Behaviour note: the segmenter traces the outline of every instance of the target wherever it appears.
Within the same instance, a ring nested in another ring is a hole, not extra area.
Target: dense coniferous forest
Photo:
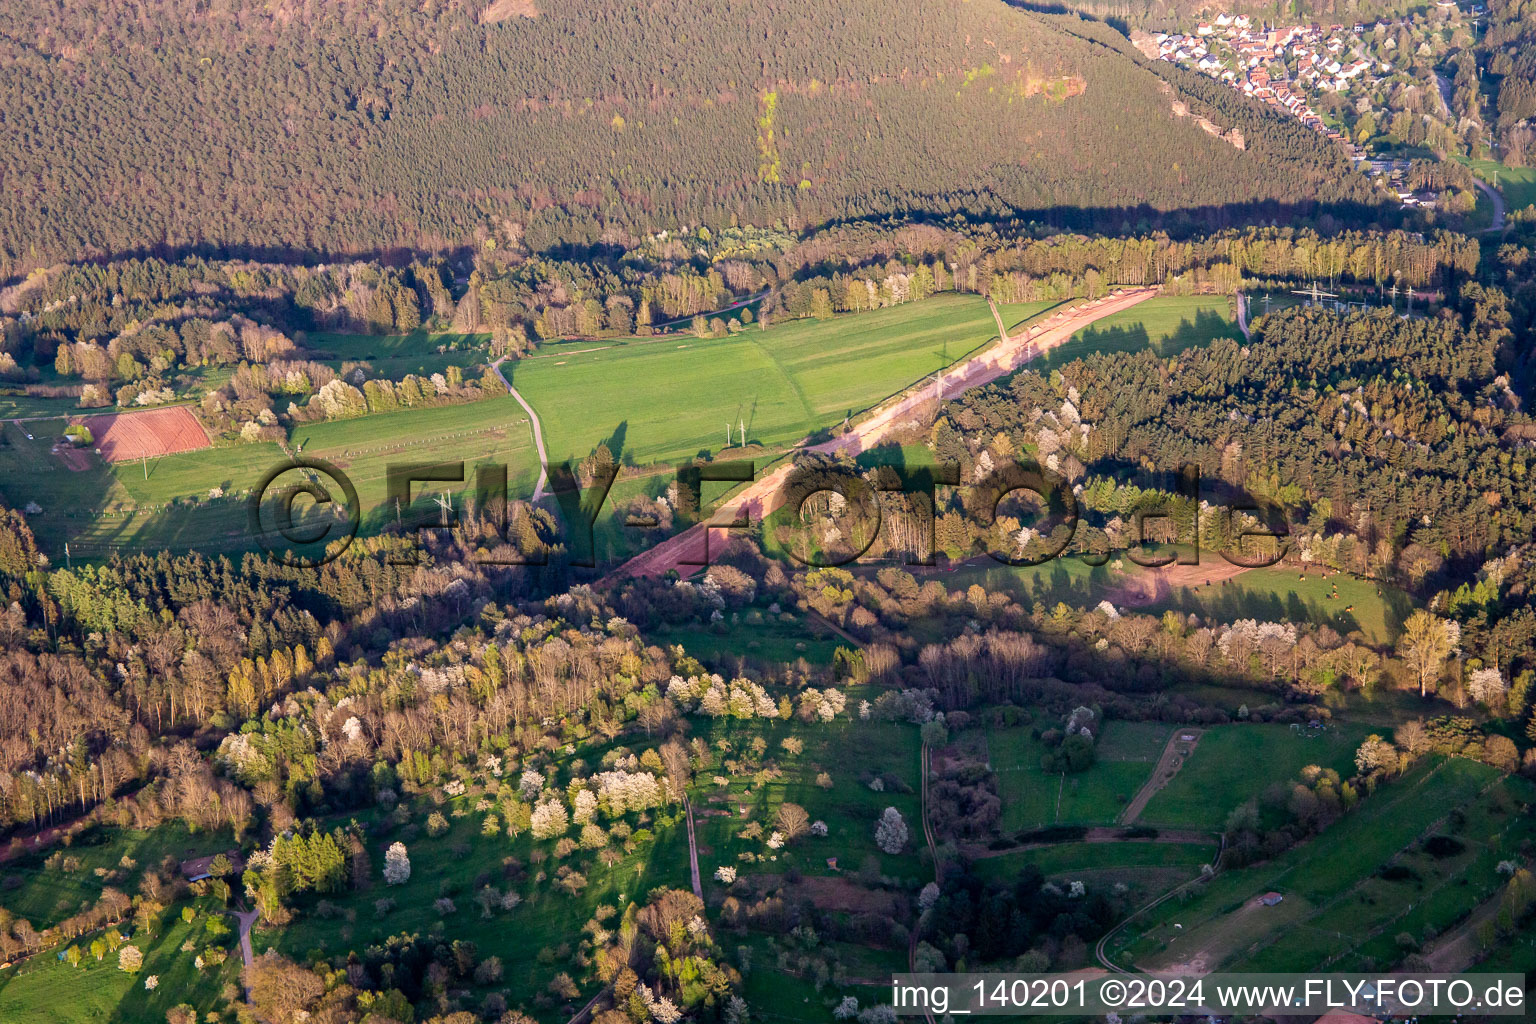
[[[1256,496],[1286,509],[1294,558],[1392,582],[1424,598],[1431,609],[1461,621],[1464,649],[1513,675],[1535,667],[1529,647],[1536,628],[1530,597],[1527,548],[1534,520],[1526,481],[1533,431],[1526,407],[1532,384],[1528,337],[1532,298],[1527,247],[1507,243],[1493,269],[1504,289],[1466,280],[1454,302],[1434,317],[1404,319],[1384,309],[1348,315],[1297,307],[1260,318],[1250,340],[1221,341],[1165,359],[1147,351],[1094,355],[1046,375],[1032,370],[967,395],[936,423],[928,440],[939,457],[962,462],[963,472],[1005,450],[1038,452],[1049,467],[1077,484],[1090,522],[1115,521],[1109,533],[1120,536],[1141,487],[1171,488],[1155,476],[1185,464],[1197,466],[1208,494]],[[938,522],[938,544],[960,534],[960,518],[972,512],[956,501]],[[1221,544],[1221,516],[1201,512],[1207,543]],[[1090,526],[1085,549],[1100,534]]]
[[[170,248],[334,256],[407,246],[430,250],[510,234],[537,251],[620,241],[657,228],[745,223],[799,227],[854,217],[900,213],[1036,216],[1061,226],[1148,228],[1162,211],[1184,211],[1195,223],[1232,223],[1243,213],[1288,219],[1329,207],[1368,217],[1369,188],[1322,139],[1200,82],[1175,81],[1222,130],[1238,129],[1243,149],[1174,114],[1175,94],[1124,49],[1087,38],[1094,32],[991,2],[937,4],[918,17],[886,0],[766,8],[728,1],[700,7],[595,3],[534,11],[533,5],[269,4],[164,0],[148,5],[9,4],[0,45],[0,144],[10,156],[0,243],[0,270],[13,275],[62,259]]]

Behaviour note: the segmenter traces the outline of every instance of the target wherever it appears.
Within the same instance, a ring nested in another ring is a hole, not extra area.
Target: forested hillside
[[[1130,55],[1067,33],[1039,16],[992,1],[931,3],[920,19],[890,0],[635,5],[608,0],[572,5],[366,3],[263,4],[253,0],[68,3],[4,0],[0,60],[0,145],[10,158],[0,177],[0,272],[10,276],[62,259],[167,248],[331,256],[482,242],[489,233],[536,250],[627,240],[655,228],[738,222],[799,226],[888,213],[1034,214],[1057,225],[1135,229],[1177,209],[1205,222],[1231,223],[1239,212],[1285,217],[1328,203],[1367,203],[1366,187],[1325,143],[1246,108],[1240,148],[1173,112],[1174,93]]]
[[[1068,0],[1064,3],[1022,3],[1021,6],[1048,9],[1070,8],[1113,23],[1137,27],[1160,28],[1180,27],[1191,28],[1200,20],[1218,12],[1245,14],[1262,20],[1281,23],[1308,22],[1332,23],[1400,16],[1424,5],[1403,0],[1289,0],[1283,3],[1272,0],[1224,0],[1216,4],[1209,0]]]

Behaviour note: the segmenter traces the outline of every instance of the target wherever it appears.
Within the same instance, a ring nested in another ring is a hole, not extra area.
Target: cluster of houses
[[[1411,167],[1410,161],[1405,159],[1378,159],[1366,160],[1366,167],[1372,175],[1382,180],[1389,190],[1406,206],[1417,206],[1434,210],[1438,205],[1438,194],[1429,190],[1414,191],[1409,185],[1408,178]]]
[[[1357,84],[1370,85],[1393,70],[1391,63],[1379,63],[1366,55],[1360,38],[1368,29],[1364,24],[1323,26],[1315,24],[1274,27],[1255,23],[1249,16],[1221,13],[1211,22],[1199,24],[1193,34],[1155,33],[1151,38],[1159,58],[1200,70],[1242,92],[1300,119],[1303,123],[1349,147],[1358,160],[1364,156],[1337,131],[1329,127],[1308,102],[1307,93],[1348,92]]]

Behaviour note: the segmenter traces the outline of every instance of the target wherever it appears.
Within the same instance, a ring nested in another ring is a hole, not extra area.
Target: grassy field
[[[999,312],[1004,323],[1011,333],[1015,327],[1026,323],[1064,304],[1052,301],[1037,301],[1035,302],[999,303]]]
[[[700,721],[696,732],[711,742],[725,738],[739,751],[760,736],[779,763],[779,778],[728,777],[724,787],[713,782],[714,771],[701,772],[695,783],[694,807],[702,874],[709,878],[720,864],[739,865],[741,873],[782,873],[793,867],[804,875],[825,875],[855,871],[870,857],[884,874],[916,878],[923,868],[912,854],[886,855],[876,847],[873,837],[876,820],[886,807],[895,806],[909,825],[909,852],[923,846],[919,814],[919,743],[916,726],[843,718],[807,727],[781,721]],[[762,840],[742,840],[739,834],[750,821],[762,822],[766,835],[782,802],[799,803],[813,820],[826,821],[827,837],[806,836],[776,853],[767,850]],[[792,735],[804,743],[803,753],[786,758],[779,742]],[[743,852],[766,855],[768,863],[739,864],[738,855]],[[875,791],[858,773],[880,774],[883,788]],[[831,777],[831,788],[818,786],[815,779],[824,771]],[[836,858],[838,867],[828,866],[826,858]],[[850,706],[861,699],[850,692]]]
[[[513,382],[540,414],[551,458],[583,457],[603,442],[620,458],[641,463],[686,458],[723,447],[726,423],[734,430],[744,421],[749,442],[770,446],[793,442],[817,429],[834,425],[973,351],[996,336],[995,323],[983,298],[944,294],[919,303],[822,321],[799,321],[719,339],[683,337],[609,342],[576,342],[547,346],[511,367]]]
[[[53,951],[45,952],[14,968],[0,971],[0,1020],[46,1024],[164,1024],[167,1010],[183,1002],[204,1010],[219,1005],[222,989],[238,980],[241,958],[234,944],[235,928],[233,918],[224,917],[229,933],[215,937],[208,932],[208,923],[219,911],[205,901],[196,903],[197,917],[189,924],[179,916],[183,903],[170,908],[152,932],[134,934],[129,941],[144,953],[144,966],[133,974],[119,970],[116,953],[109,953],[99,963],[87,952],[77,968],[59,959]],[[214,943],[230,951],[222,964],[197,970],[194,959]],[[144,985],[151,976],[158,982],[152,990]],[[92,936],[78,942],[84,953]],[[190,942],[194,948],[184,951],[181,946]]]
[[[988,753],[1004,806],[1000,826],[1004,833],[1053,824],[1107,825],[1113,822],[1146,781],[1173,727],[1162,723],[1106,722],[1097,745],[1098,761],[1085,771],[1063,775],[1044,773],[1039,765],[1048,748],[1026,728],[992,729],[987,734]],[[1056,723],[1042,720],[1037,723],[1042,729]]]
[[[0,906],[17,916],[28,920],[41,931],[95,903],[108,883],[131,893],[146,868],[156,867],[166,855],[182,860],[232,848],[235,844],[230,833],[193,835],[180,825],[163,827],[150,831],[94,827],[69,846],[50,847],[48,852],[62,851],[63,857],[79,862],[68,870],[60,863],[51,867],[46,864],[47,853],[27,853],[0,865],[0,876],[9,880],[0,889]],[[111,881],[95,873],[99,869],[105,872],[122,871],[121,875]],[[135,862],[131,869],[123,864],[125,856]]]
[[[204,898],[194,904],[199,915],[188,925],[179,915],[186,902],[169,907],[151,933],[132,934],[130,941],[145,953],[145,967],[134,976],[120,971],[113,952],[99,963],[87,953],[78,968],[56,958],[63,947],[43,952],[0,974],[0,1021],[57,1022],[120,1022],[124,1024],[163,1024],[166,1010],[183,1001],[204,1007],[213,1006],[224,984],[238,975],[238,950],[222,965],[197,971],[193,963],[196,953],[179,949],[189,939],[200,949],[214,941],[232,948],[235,922],[227,918],[230,934],[216,938],[207,932],[209,915],[219,910]],[[42,931],[95,903],[108,884],[132,894],[146,869],[157,868],[164,857],[182,860],[235,847],[229,832],[193,834],[177,823],[148,831],[97,827],[87,831],[70,844],[19,856],[0,866],[0,907]],[[146,991],[142,982],[152,974],[159,978],[158,988]],[[86,952],[94,932],[74,942]],[[131,921],[119,928],[125,935],[132,931]]]
[[[410,807],[410,824],[391,826],[370,812],[356,817],[376,821],[379,828],[368,844],[376,878],[372,890],[349,889],[322,901],[310,897],[300,901],[297,920],[281,930],[256,929],[252,937],[257,954],[269,947],[304,960],[310,950],[360,949],[400,933],[443,934],[474,939],[481,957],[499,956],[506,967],[503,982],[474,991],[475,1004],[490,990],[505,991],[511,1005],[529,1004],[550,976],[563,969],[579,979],[584,973],[573,961],[582,926],[603,903],[621,909],[629,902],[643,903],[647,892],[659,886],[689,888],[686,829],[670,812],[656,813],[645,826],[655,837],[608,865],[589,851],[558,862],[550,853],[552,841],[536,842],[525,832],[514,840],[502,833],[481,835],[483,813],[474,813],[476,798],[467,794],[440,807],[451,827],[435,839],[422,830],[432,805],[424,801]],[[396,840],[406,843],[413,870],[407,884],[386,886],[377,879],[386,848]],[[524,900],[512,911],[494,911],[494,921],[483,921],[473,896],[482,884],[520,893]],[[534,880],[538,871],[553,875],[559,866],[572,866],[587,879],[578,896]],[[455,909],[441,914],[434,904],[442,896],[453,901]],[[394,904],[380,913],[376,901],[389,898]],[[514,875],[507,870],[510,857],[523,869]]]
[[[1338,573],[1325,578],[1320,572],[1277,567],[1250,570],[1220,586],[1177,590],[1168,598],[1137,610],[1159,614],[1171,608],[1187,614],[1193,612],[1210,621],[1229,623],[1244,618],[1274,621],[1307,621],[1329,625],[1344,637],[1357,630],[1372,644],[1388,643],[1397,636],[1402,623],[1413,609],[1411,598],[1393,586]],[[1336,584],[1338,597],[1332,596]]]
[[[299,900],[297,920],[280,931],[256,929],[256,949],[275,948],[302,959],[312,949],[360,948],[400,932],[473,937],[481,956],[496,955],[505,963],[505,978],[489,988],[504,991],[511,1005],[529,1005],[553,972],[564,970],[580,980],[586,973],[577,963],[583,923],[603,904],[621,909],[660,886],[689,887],[687,832],[676,805],[629,818],[638,844],[607,863],[593,851],[574,852],[562,861],[550,855],[553,842],[481,832],[484,814],[474,811],[479,796],[472,792],[442,805],[450,830],[436,839],[422,829],[433,804],[423,799],[410,806],[406,823],[389,822],[376,810],[356,815],[373,825],[368,845],[376,876],[386,847],[397,839],[408,846],[413,871],[407,884],[333,894],[325,907],[310,897]],[[921,845],[916,789],[919,745],[915,726],[855,721],[846,713],[833,723],[693,719],[694,733],[712,744],[725,739],[732,748],[699,774],[691,791],[706,893],[718,898],[724,888],[711,877],[720,864],[738,865],[743,873],[782,873],[793,867],[808,875],[834,875],[825,858],[837,857],[852,872],[871,855],[884,873],[916,878],[921,869],[912,851]],[[830,826],[828,837],[806,837],[775,852],[762,839],[744,840],[737,835],[752,820],[769,829],[782,801],[793,800]],[[874,821],[885,806],[898,806],[914,832],[908,854],[881,855],[873,841]],[[781,769],[776,777],[727,770],[723,758],[742,756],[759,737]],[[473,894],[486,884],[522,895],[522,904],[482,922]],[[564,893],[538,875],[573,866],[587,881],[579,895]],[[859,780],[847,754],[857,744],[857,765],[888,776],[892,789],[877,793]],[[778,742],[792,735],[806,744],[802,754],[789,758]],[[814,781],[822,770],[831,773],[834,786],[825,790]],[[565,1019],[580,1002],[568,1009],[555,1008],[540,1017]],[[595,765],[601,752],[588,747],[580,752],[587,765]],[[457,908],[444,914],[433,904],[446,895]],[[395,903],[381,914],[374,903],[386,897]],[[740,861],[742,851],[761,858],[754,863]],[[758,969],[772,971],[773,960],[764,959]],[[477,1004],[486,991],[477,987],[472,1000]],[[797,988],[796,1003],[811,996]],[[883,954],[865,951],[862,956],[879,960]]]
[[[271,469],[288,461],[278,445],[265,443],[206,449],[139,463],[109,465],[98,460],[87,471],[73,472],[48,450],[65,425],[63,420],[27,424],[36,439],[28,442],[15,423],[0,424],[6,443],[0,450],[0,495],[19,508],[34,500],[44,511],[30,520],[44,551],[61,561],[66,540],[77,558],[103,555],[113,550],[163,549],[237,552],[253,548],[244,496]],[[537,470],[526,414],[509,395],[470,404],[404,411],[297,427],[291,440],[304,445],[304,454],[333,463],[350,477],[358,491],[366,525],[385,519],[386,471],[391,464],[465,461],[465,484],[445,486],[461,498],[473,491],[474,466],[485,463],[507,464],[511,494],[531,494]],[[424,519],[433,511],[429,495],[414,502]],[[222,488],[223,497],[209,497],[213,488]]]
[[[1159,616],[1169,609],[1196,614],[1210,622],[1228,623],[1245,618],[1275,621],[1306,621],[1329,625],[1344,636],[1358,630],[1371,644],[1390,643],[1413,608],[1412,600],[1396,587],[1339,573],[1324,578],[1319,571],[1277,567],[1250,570],[1219,586],[1172,589],[1164,598],[1122,609]],[[1117,554],[1123,564],[1118,571],[1111,563],[1096,568],[1073,556],[1064,556],[1036,566],[1013,567],[985,558],[966,562],[950,570],[915,570],[921,580],[938,579],[951,591],[978,584],[989,591],[1008,592],[1021,601],[1088,607],[1107,597],[1123,605],[1114,595],[1141,574],[1157,570],[1144,570]],[[1208,551],[1201,559],[1220,557]],[[1336,583],[1338,598],[1331,597]]]
[[[28,396],[18,388],[7,388],[0,392],[0,419],[7,420],[18,418],[49,417],[67,415],[78,411],[75,399],[48,398]]]
[[[1073,360],[1100,353],[1133,352],[1149,348],[1166,357],[1189,348],[1206,345],[1218,338],[1241,339],[1227,296],[1156,296],[1122,312],[1106,317],[1077,333],[1069,341],[1048,353],[1043,360],[1047,367],[1057,367]]]
[[[810,621],[791,612],[774,616],[762,607],[729,614],[717,627],[698,627],[655,631],[656,642],[682,644],[688,653],[710,667],[726,672],[742,658],[791,664],[802,658],[812,665],[829,665],[837,646],[849,646],[829,631],[816,629]]]
[[[345,471],[356,485],[364,510],[379,510],[385,505],[387,469],[405,462],[465,462],[465,484],[415,485],[413,497],[423,486],[432,492],[444,489],[461,496],[473,491],[475,466],[498,463],[507,467],[509,492],[515,496],[530,496],[537,476],[537,461],[526,414],[510,395],[462,405],[415,410],[296,427],[291,438],[304,446],[304,455],[325,459]],[[429,499],[419,499],[416,504],[427,508]]]
[[[1118,936],[1110,951],[1145,968],[1199,961],[1205,970],[1369,970],[1390,966],[1408,952],[1396,939],[1405,932],[1416,945],[1449,928],[1505,881],[1495,866],[1530,841],[1533,826],[1526,809],[1536,792],[1527,780],[1501,777],[1489,767],[1460,759],[1418,766],[1404,778],[1383,786],[1320,836],[1259,865],[1223,872],[1191,899],[1157,908],[1128,936]],[[1424,837],[1435,834],[1452,836],[1460,847],[1437,858],[1423,844]],[[1256,897],[1275,890],[1285,897],[1277,907],[1259,907]]]
[[[424,376],[444,371],[450,365],[461,367],[467,378],[478,375],[473,369],[489,362],[489,334],[432,333],[420,330],[406,334],[385,336],[318,332],[307,335],[304,346],[324,359],[320,359],[339,370],[343,362],[366,363],[376,375],[398,380],[409,374]]]
[[[1485,181],[1491,184],[1497,179],[1497,187],[1505,199],[1507,210],[1511,212],[1521,210],[1530,205],[1536,205],[1536,167],[1509,167],[1498,162],[1489,160],[1469,160],[1458,158],[1468,165]]]
[[[1271,784],[1287,782],[1297,777],[1303,767],[1314,764],[1339,771],[1344,778],[1354,774],[1353,756],[1371,729],[1348,722],[1334,724],[1319,734],[1298,732],[1283,724],[1232,724],[1207,728],[1200,736],[1194,752],[1170,782],[1154,795],[1138,819],[1139,824],[1189,827],[1219,830],[1232,810],[1248,800],[1259,797]]]

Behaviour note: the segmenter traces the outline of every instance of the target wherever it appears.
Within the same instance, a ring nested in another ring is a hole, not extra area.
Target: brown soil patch
[[[1260,903],[1256,896],[1244,901],[1243,905],[1206,929],[1207,933],[1196,947],[1188,952],[1170,953],[1166,951],[1159,957],[1140,968],[1145,970],[1184,975],[1201,975],[1212,971],[1236,948],[1241,948],[1256,928],[1249,925],[1249,919],[1259,916],[1268,916],[1263,912],[1276,910]]]
[[[80,421],[90,430],[95,440],[94,446],[108,462],[116,462],[209,448],[210,441],[206,432],[189,408],[178,406],[151,411],[93,416]]]
[[[760,875],[757,880],[771,887],[782,886],[785,899],[810,901],[821,911],[860,913],[893,914],[897,908],[897,898],[889,892],[868,889],[844,877],[832,876],[805,876],[795,884],[784,884],[781,875]]]
[[[1117,606],[1134,608],[1155,603],[1167,598],[1174,588],[1220,587],[1228,581],[1248,571],[1247,567],[1235,565],[1218,555],[1211,554],[1196,565],[1171,564],[1166,566],[1145,569],[1134,574],[1117,588],[1111,599]]]
[[[540,12],[531,0],[494,0],[480,12],[479,20],[483,24],[492,24],[517,16],[528,18],[536,18]]]
[[[67,442],[55,445],[50,452],[56,457],[72,472],[82,472],[91,468],[92,453],[88,450],[77,448]]]

